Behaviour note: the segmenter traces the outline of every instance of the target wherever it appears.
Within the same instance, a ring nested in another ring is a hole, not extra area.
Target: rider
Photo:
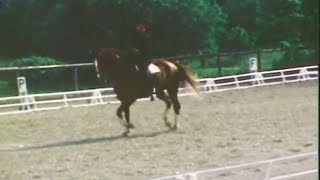
[[[149,92],[151,97],[150,100],[153,101],[154,99],[153,90],[154,82],[154,78],[148,71],[148,67],[150,63],[150,50],[149,52],[150,45],[149,47],[150,32],[147,31],[147,27],[148,28],[146,24],[138,24],[136,27],[137,34],[135,38],[136,38],[135,42],[134,43],[132,51],[134,55],[135,56],[131,57],[138,69],[142,74],[142,75],[149,84],[150,88],[148,89],[152,90]]]

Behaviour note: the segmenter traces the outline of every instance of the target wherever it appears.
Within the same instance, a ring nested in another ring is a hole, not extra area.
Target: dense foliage
[[[91,51],[99,47],[114,47],[124,49],[131,47],[136,34],[136,24],[141,23],[147,24],[151,33],[150,45],[153,56],[165,56],[181,54],[204,52],[233,51],[252,49],[281,47],[287,49],[289,59],[295,56],[296,49],[303,48],[318,50],[319,32],[319,0],[244,0],[240,1],[232,0],[150,0],[146,1],[136,0],[25,0],[0,0],[2,4],[0,11],[0,56],[13,58],[36,55],[64,59],[70,62],[88,61]]]

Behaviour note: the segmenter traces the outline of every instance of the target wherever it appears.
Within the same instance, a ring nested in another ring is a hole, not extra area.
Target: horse
[[[125,51],[113,48],[101,48],[98,52],[94,62],[96,69],[98,78],[111,81],[117,98],[121,103],[116,112],[121,124],[125,127],[125,131],[123,135],[127,136],[134,127],[134,126],[130,121],[130,107],[137,99],[150,96],[150,91],[149,87],[142,76],[142,74],[134,64],[128,63],[132,58],[140,57],[135,50]],[[155,88],[156,97],[165,102],[166,106],[163,116],[164,123],[169,129],[176,130],[179,126],[179,118],[181,106],[178,97],[178,90],[181,82],[186,82],[190,84],[195,93],[198,94],[198,82],[196,76],[187,69],[187,68],[177,61],[168,61],[163,59],[151,60],[152,68],[158,68],[157,72],[154,76],[154,84],[151,88]],[[167,114],[172,105],[175,113],[175,122],[173,126],[168,122]],[[124,113],[126,122],[123,119],[123,113]]]

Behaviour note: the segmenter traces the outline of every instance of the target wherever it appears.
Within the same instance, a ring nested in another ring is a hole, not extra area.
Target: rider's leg
[[[144,79],[145,78],[148,88],[148,93],[150,97],[150,100],[153,101],[155,100],[155,96],[153,90],[154,92],[155,78],[156,80],[155,75],[156,74],[151,74],[148,69],[149,63],[143,62],[142,62],[138,64],[139,68],[139,70],[143,75]]]
[[[150,90],[149,92],[150,96],[150,100],[153,101],[155,100],[155,95],[154,88],[157,82],[156,83],[157,79],[157,73],[151,73],[148,68],[147,66],[145,73],[146,71],[146,75],[148,78],[148,82],[150,85]]]
[[[154,101],[155,99],[155,94],[154,89],[156,81],[155,83],[156,80],[155,75],[156,74],[151,74],[148,72],[147,72],[150,84],[151,84],[150,100],[150,101]]]

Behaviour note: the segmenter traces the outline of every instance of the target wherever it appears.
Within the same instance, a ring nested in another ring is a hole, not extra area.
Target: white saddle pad
[[[148,67],[148,70],[150,74],[154,74],[160,72],[160,69],[155,65],[151,63]]]

